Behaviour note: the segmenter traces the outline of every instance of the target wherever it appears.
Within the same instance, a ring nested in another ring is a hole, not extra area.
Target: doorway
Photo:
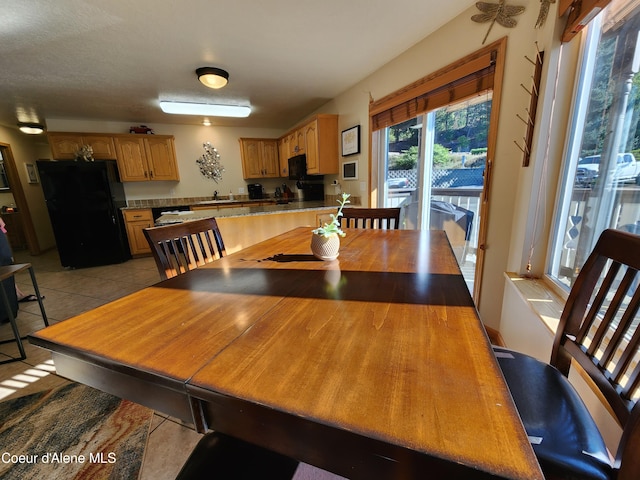
[[[420,229],[437,228],[447,231],[477,307],[481,294],[481,283],[485,251],[488,204],[492,169],[497,139],[497,127],[506,49],[506,37],[369,104],[371,136],[371,191],[370,204],[376,206],[402,206],[405,227]]]
[[[384,159],[380,166],[378,190],[383,193],[379,197],[379,207],[401,207],[403,214],[403,228],[414,229],[438,229],[446,232],[469,289],[473,294],[476,271],[481,207],[487,151],[487,144],[493,92],[489,91],[482,95],[450,104],[384,129],[379,138],[382,143],[379,150],[385,152]]]
[[[0,187],[0,214],[7,225],[7,233],[12,249],[16,250],[27,249],[31,255],[36,255],[41,253],[25,194],[20,179],[10,144],[0,143],[1,170],[4,174],[5,187]]]

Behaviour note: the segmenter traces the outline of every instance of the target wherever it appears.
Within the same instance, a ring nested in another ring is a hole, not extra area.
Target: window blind
[[[372,131],[379,130],[405,121],[431,110],[481,94],[493,88],[496,60],[496,52],[492,50],[453,67],[447,68],[377,101],[370,104],[370,112]]]

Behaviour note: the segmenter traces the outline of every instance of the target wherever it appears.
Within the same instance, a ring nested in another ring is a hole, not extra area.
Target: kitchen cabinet
[[[173,137],[164,135],[150,135],[146,136],[134,135],[120,135],[115,137],[118,167],[121,181],[151,181],[180,180],[178,171]]]
[[[306,154],[307,173],[313,175],[335,174],[339,173],[338,162],[338,115],[318,114],[301,126],[281,137],[282,143],[288,143],[289,157],[301,154]]]
[[[67,133],[49,132],[48,138],[52,154],[52,158],[56,160],[63,160],[67,159],[72,160],[76,160],[76,153],[82,145],[90,145],[93,150],[93,158],[101,160],[116,159],[116,151],[113,137],[109,135],[84,133]]]
[[[244,179],[280,177],[280,174],[278,139],[267,139],[239,138],[242,163],[243,175]]]
[[[154,226],[154,223],[151,209],[128,209],[123,211],[127,235],[131,253],[133,255],[139,255],[150,254],[151,250],[144,234],[143,229]]]
[[[76,159],[76,153],[82,145],[91,145],[93,149],[93,157],[97,160],[115,159],[118,165],[118,169],[121,181],[152,181],[179,180],[179,175],[175,151],[174,137],[169,135],[106,134],[55,132],[51,132],[47,135],[54,160]]]
[[[288,177],[288,160],[290,157],[290,144],[289,137],[285,136],[278,140],[279,152],[279,157],[280,177]]]
[[[338,115],[318,115],[312,120],[304,126],[305,150],[307,165],[307,173],[315,175],[334,174],[339,173],[338,156],[339,158],[338,137]]]

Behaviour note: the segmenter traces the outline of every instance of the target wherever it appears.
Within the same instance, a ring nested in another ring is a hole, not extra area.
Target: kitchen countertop
[[[252,199],[247,199],[245,198],[232,200],[228,199],[215,200],[211,199],[203,200],[196,198],[190,199],[180,199],[177,201],[174,199],[163,199],[149,200],[150,204],[138,205],[128,205],[120,209],[125,210],[136,210],[154,208],[159,208],[166,209],[167,211],[181,207],[190,206],[222,205],[255,203],[274,202],[274,203],[278,200],[274,198]]]
[[[234,217],[255,215],[274,214],[313,209],[324,210],[335,210],[337,205],[327,205],[325,201],[292,201],[286,204],[278,204],[218,209],[214,208],[216,204],[224,204],[233,203],[230,201],[218,201],[212,204],[212,209],[201,209],[194,211],[182,211],[174,213],[165,213],[156,220],[156,225],[163,225],[175,223],[181,223],[186,221],[212,217]],[[199,207],[207,203],[198,203]],[[167,211],[171,211],[171,207],[167,207]]]

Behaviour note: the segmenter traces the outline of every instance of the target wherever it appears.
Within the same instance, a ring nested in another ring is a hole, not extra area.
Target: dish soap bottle
[[[229,200],[233,201],[234,199],[234,193],[233,195],[232,191],[230,191],[229,196]]]

